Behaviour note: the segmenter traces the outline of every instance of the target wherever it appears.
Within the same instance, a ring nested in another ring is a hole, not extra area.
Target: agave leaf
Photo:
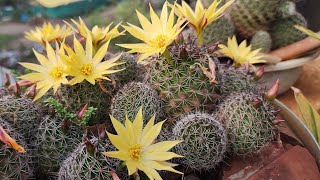
[[[299,108],[300,112],[302,116],[302,119],[308,128],[312,133],[316,140],[317,140],[318,144],[320,144],[320,116],[318,112],[316,110],[303,94],[301,92],[299,89],[292,87],[292,89],[294,92],[295,98]]]

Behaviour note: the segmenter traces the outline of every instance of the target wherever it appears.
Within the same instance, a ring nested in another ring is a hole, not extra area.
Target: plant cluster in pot
[[[135,44],[117,44],[129,50],[132,55],[117,52],[113,54],[107,53],[110,40],[121,37],[125,32],[120,30],[120,24],[103,28],[96,26],[90,30],[81,18],[62,27],[49,24],[27,33],[27,39],[43,44],[45,53],[34,52],[39,64],[25,62],[20,65],[34,71],[19,77],[22,81],[10,85],[7,92],[0,95],[0,117],[1,124],[0,135],[1,145],[0,162],[10,162],[0,167],[0,177],[4,179],[108,179],[224,179],[237,177],[239,172],[229,173],[228,168],[240,167],[229,162],[241,163],[250,160],[255,166],[243,179],[266,177],[274,179],[274,175],[288,179],[300,178],[309,179],[320,179],[320,173],[317,164],[319,149],[315,146],[311,133],[276,100],[281,82],[277,80],[270,89],[259,88],[259,79],[264,75],[264,67],[252,72],[249,65],[266,62],[258,50],[254,50],[243,41],[239,44],[236,37],[227,38],[228,44],[205,43],[204,32],[236,1],[229,1],[224,4],[220,1],[214,0],[207,9],[197,0],[195,12],[185,2],[172,4],[164,3],[159,17],[150,5],[150,20],[137,10],[137,14],[141,27],[130,24],[122,26],[128,33],[143,42]],[[196,37],[191,36],[184,38],[181,32],[187,25],[195,32]],[[286,125],[300,138],[301,142],[291,138],[291,134],[282,130]],[[217,57],[218,52],[228,57],[226,62],[221,62]],[[301,152],[299,156],[288,156],[296,152]],[[67,44],[67,38],[71,38],[72,44]],[[273,171],[280,164],[282,169]],[[277,174],[268,174],[269,169]],[[299,161],[306,157],[309,161]],[[75,34],[72,41],[71,33]],[[307,165],[308,170],[303,169]]]

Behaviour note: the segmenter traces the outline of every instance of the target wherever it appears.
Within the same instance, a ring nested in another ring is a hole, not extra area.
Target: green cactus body
[[[120,179],[124,180],[129,178],[128,174],[125,169],[121,167],[121,161],[117,159],[108,157],[101,154],[101,152],[116,151],[116,148],[107,140],[100,140],[97,138],[93,138],[89,141],[95,148],[92,153],[87,149],[85,144],[80,144],[67,159],[63,162],[58,174],[58,180],[80,180],[84,179],[89,180],[111,180],[114,178],[110,177],[110,172],[113,171],[118,175]]]
[[[225,44],[227,43],[228,37],[232,37],[234,35],[235,29],[235,28],[231,20],[225,17],[222,17],[220,18],[206,27],[205,30],[203,37],[205,43],[214,43],[219,41],[220,43]]]
[[[301,14],[297,13],[295,13],[295,14],[283,19],[279,19],[273,23],[270,30],[270,34],[272,38],[273,45],[273,49],[275,49],[283,47],[303,39],[307,37],[307,35],[295,28],[294,25],[298,25],[306,27],[307,23],[305,19]]]
[[[36,157],[40,172],[39,171],[40,176],[51,177],[55,177],[58,170],[59,170],[60,164],[80,143],[82,139],[83,133],[81,128],[72,124],[66,124],[68,123],[57,118],[52,118],[48,116],[45,116],[42,121],[38,129],[36,136],[35,146],[38,147],[36,151],[37,155]]]
[[[219,68],[221,76],[221,80],[220,82],[221,84],[220,89],[221,95],[225,96],[239,92],[246,91],[255,92],[259,92],[259,85],[257,81],[255,81],[253,76],[247,72],[244,68],[240,68],[228,67],[224,66]]]
[[[190,168],[197,170],[209,170],[215,168],[222,160],[226,151],[227,147],[227,134],[222,124],[218,121],[212,116],[208,114],[198,112],[187,115],[180,120],[176,123],[173,129],[173,135],[175,139],[182,140],[182,142],[177,145],[174,150],[179,154],[185,157],[181,159],[182,163]]]
[[[140,107],[143,107],[143,112],[144,120],[147,121],[154,115],[156,115],[158,121],[161,114],[161,100],[157,92],[148,85],[144,83],[136,82],[131,82],[118,91],[116,95],[113,97],[112,102],[110,109],[111,115],[115,117],[118,120],[124,122],[125,118],[125,114],[132,121],[135,117],[137,112],[139,111]]]
[[[297,12],[296,9],[296,4],[294,2],[290,1],[283,1],[280,6],[280,8],[279,6],[280,10],[278,16],[280,18],[286,18],[290,16],[295,14]]]
[[[282,0],[237,0],[234,4],[234,6],[230,14],[236,28],[239,33],[245,37],[249,37],[253,35],[260,30],[267,30],[270,23],[275,20],[279,11],[279,7]]]
[[[262,96],[256,94],[245,92],[241,92],[229,96],[219,105],[219,109],[216,114],[224,123],[228,131],[230,149],[232,154],[241,155],[245,156],[250,154],[259,152],[266,144],[272,141],[275,137],[275,129],[272,122],[275,118],[277,112],[270,102],[265,102]]]
[[[33,176],[33,165],[31,153],[26,142],[24,140],[23,136],[22,136],[13,128],[11,126],[5,119],[0,118],[0,122],[1,126],[5,131],[11,137],[21,146],[26,150],[26,153],[20,153],[8,146],[1,142],[0,143],[0,179],[3,180],[27,180],[32,178]]]
[[[113,89],[112,84],[106,81],[102,81],[102,86],[107,90],[110,95],[103,91],[97,83],[93,85],[87,82],[85,82],[71,86],[62,86],[61,91],[61,102],[69,112],[74,113],[79,111],[88,103],[89,107],[97,108],[95,115],[91,119],[89,123],[91,125],[104,121],[108,119],[108,113],[107,111],[109,108],[111,100],[111,94],[113,93]]]
[[[0,115],[3,116],[9,116],[12,118],[6,118],[6,119],[22,136],[26,138],[26,142],[29,143],[30,139],[34,137],[34,133],[36,128],[39,124],[40,112],[39,108],[32,102],[32,100],[24,96],[20,97],[16,97],[12,95],[8,95],[0,97]]]
[[[209,60],[212,60],[210,56],[200,48],[192,42],[193,43],[185,43],[181,45],[176,45],[172,47],[171,52],[172,64],[167,62],[164,58],[156,59],[150,63],[149,70],[150,84],[160,93],[160,97],[165,103],[165,112],[173,119],[185,113],[194,110],[206,110],[210,109],[209,103],[215,101],[215,96],[213,95],[217,89],[218,85],[210,83],[209,78],[204,73],[201,67],[208,68]],[[219,83],[219,75],[215,78]]]
[[[271,37],[269,33],[265,31],[257,31],[253,36],[250,43],[252,47],[253,50],[257,49],[261,49],[260,53],[261,52],[266,53],[270,52],[270,51],[272,47],[272,41]]]

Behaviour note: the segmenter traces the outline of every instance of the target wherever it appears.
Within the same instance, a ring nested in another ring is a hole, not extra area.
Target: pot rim
[[[284,117],[286,122],[289,127],[302,143],[309,151],[314,157],[319,168],[320,168],[320,146],[310,131],[302,121],[294,112],[281,102],[280,101],[276,99],[274,102],[275,105],[281,109],[280,114]]]
[[[280,62],[276,64],[265,65],[265,72],[281,71],[291,69],[300,67],[311,61],[316,59],[316,58],[320,56],[320,50],[318,50],[306,56],[299,58],[283,61]]]

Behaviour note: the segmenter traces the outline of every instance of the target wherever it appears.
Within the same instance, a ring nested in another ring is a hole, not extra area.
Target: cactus
[[[290,16],[295,14],[297,12],[296,9],[296,4],[294,2],[290,1],[283,1],[280,6],[280,8],[279,6],[280,10],[278,16],[280,18],[286,18]]]
[[[114,91],[110,82],[104,81],[101,83],[102,87],[109,92],[105,93],[98,84],[93,85],[87,82],[80,83],[73,86],[62,86],[61,91],[61,96],[60,100],[68,112],[75,113],[82,109],[84,105],[88,103],[89,107],[97,108],[94,115],[91,119],[89,123],[90,125],[98,123],[104,121],[108,119],[108,114],[107,109],[108,111],[111,99],[110,93],[111,95]]]
[[[220,84],[221,82],[220,91],[221,95],[226,96],[230,94],[233,94],[237,92],[241,92],[245,90],[247,91],[254,92],[259,92],[258,82],[254,80],[254,77],[246,71],[243,67],[239,68],[229,67],[222,67],[218,69],[220,69],[221,79]]]
[[[224,100],[219,106],[216,116],[220,118],[225,125],[228,131],[230,147],[232,153],[238,155],[247,155],[258,152],[268,143],[272,141],[275,137],[275,129],[272,122],[276,118],[277,111],[270,102],[264,100],[262,96],[256,93],[246,92],[241,92],[233,94],[226,98]]]
[[[225,17],[222,17],[220,18],[211,24],[206,27],[205,30],[203,37],[205,43],[212,42],[214,43],[220,41],[220,43],[225,44],[227,43],[228,37],[232,37],[234,34],[235,28],[231,20]]]
[[[294,27],[294,25],[300,25],[306,27],[307,23],[305,19],[301,14],[297,13],[286,18],[280,19],[274,22],[270,30],[270,34],[272,38],[273,44],[273,48],[275,49],[283,47],[303,39],[307,37],[307,35],[302,32]]]
[[[257,49],[261,49],[260,53],[261,52],[267,53],[270,52],[272,45],[272,41],[271,37],[269,33],[265,31],[257,31],[252,38],[250,43],[251,45],[253,50]]]
[[[33,164],[32,159],[30,155],[31,154],[30,150],[27,145],[28,144],[24,141],[24,137],[17,132],[7,121],[7,120],[0,117],[0,122],[1,126],[5,131],[7,133],[20,145],[28,152],[24,153],[19,153],[15,150],[8,146],[0,142],[0,179],[7,180],[25,180],[29,179],[33,177]]]
[[[83,133],[81,128],[70,123],[65,120],[64,121],[55,117],[54,118],[48,117],[50,116],[45,116],[42,121],[38,129],[36,136],[35,146],[37,147],[36,152],[37,154],[36,159],[39,166],[38,169],[41,171],[39,172],[40,176],[55,177],[58,170],[61,162],[74,150],[81,141]]]
[[[112,145],[108,139],[104,140],[100,140],[94,137],[85,143],[79,145],[67,159],[63,161],[58,174],[58,180],[79,180],[83,179],[98,180],[102,179],[107,180],[111,180],[114,178],[110,177],[110,171],[115,171],[117,175],[118,175],[120,179],[129,179],[128,173],[127,173],[125,167],[123,170],[121,167],[121,161],[117,159],[108,157],[101,154],[101,152],[114,151],[117,149]]]
[[[203,68],[209,68],[208,62],[213,59],[210,56],[204,49],[197,46],[196,42],[191,42],[187,41],[182,44],[172,46],[170,50],[170,55],[173,63],[168,62],[162,56],[158,59],[155,58],[149,65],[148,73],[150,84],[160,93],[160,97],[165,103],[165,112],[173,119],[185,113],[194,110],[209,110],[211,107],[207,105],[215,100],[215,96],[213,95],[217,89],[218,85],[210,83],[209,78],[203,73]],[[216,78],[219,83],[219,73]],[[212,70],[217,72],[217,68]]]
[[[220,122],[216,120],[213,116],[208,114],[196,112],[191,114],[187,115],[180,120],[176,123],[173,129],[173,134],[174,138],[182,140],[182,142],[176,146],[174,150],[179,154],[183,155],[182,163],[190,168],[197,170],[209,170],[215,168],[222,160],[226,151],[227,147],[227,134],[224,128]]]
[[[161,101],[156,91],[152,89],[149,85],[143,83],[135,82],[131,82],[118,91],[116,95],[113,97],[110,109],[111,115],[120,120],[125,120],[125,115],[127,115],[129,119],[133,120],[141,106],[144,109],[143,114],[145,120],[149,120],[153,115],[156,115],[158,121],[161,114]]]
[[[282,0],[238,0],[234,3],[234,7],[230,13],[230,15],[238,32],[245,37],[250,37],[260,30],[267,30],[271,22],[275,20],[279,11],[279,7]]]
[[[39,108],[32,102],[32,100],[24,96],[18,97],[11,95],[7,95],[0,97],[0,115],[8,115],[14,118],[7,118],[9,124],[10,123],[11,124],[13,128],[17,129],[17,130],[22,136],[26,138],[27,143],[29,143],[30,139],[34,137],[34,131],[38,125],[39,124],[40,112]]]
[[[137,58],[136,55],[129,54],[127,53],[123,53],[119,61],[121,62],[125,62],[124,64],[117,66],[119,70],[120,69],[124,69],[125,67],[125,70],[114,74],[111,74],[111,77],[116,83],[117,88],[121,88],[122,87],[126,84],[131,82],[134,81],[142,82],[144,78],[145,73],[144,72],[144,67],[136,62]],[[117,56],[110,53],[106,56],[110,58],[107,59],[109,59],[115,56]]]

